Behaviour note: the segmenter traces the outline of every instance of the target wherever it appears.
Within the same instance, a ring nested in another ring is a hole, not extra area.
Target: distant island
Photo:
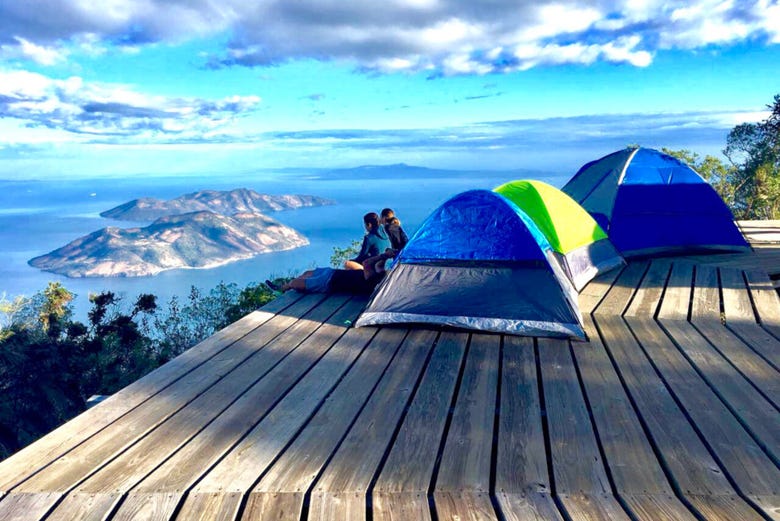
[[[332,200],[310,195],[273,195],[261,194],[251,189],[241,188],[229,191],[205,190],[183,195],[170,200],[163,200],[152,198],[142,198],[133,200],[101,213],[101,217],[124,221],[149,222],[154,221],[160,217],[202,211],[208,211],[225,215],[232,215],[236,213],[264,213],[301,208],[336,204]]]
[[[30,259],[29,264],[34,267],[70,277],[129,277],[153,275],[162,271],[179,268],[209,268],[268,252],[287,250],[307,245],[309,241],[298,232],[265,215],[254,212],[241,212],[228,216],[209,211],[200,211],[183,214],[160,217],[149,226],[124,229],[116,227],[107,227],[75,240],[68,244],[45,255]]]

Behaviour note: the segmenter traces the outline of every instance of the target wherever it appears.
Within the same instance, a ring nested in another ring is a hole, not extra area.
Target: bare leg
[[[282,286],[282,291],[286,291],[292,289],[299,291],[303,291],[306,289],[306,285],[305,281],[313,275],[314,271],[312,270],[307,270],[307,271]]]
[[[346,260],[344,264],[344,269],[351,270],[363,270],[363,265],[360,263],[356,262],[352,260]]]

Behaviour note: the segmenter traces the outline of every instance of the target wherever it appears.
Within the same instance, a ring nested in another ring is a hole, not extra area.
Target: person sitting
[[[363,216],[364,225],[367,231],[364,237],[359,254],[356,258],[345,261],[344,266],[345,270],[364,270],[363,263],[366,259],[377,256],[392,246],[387,236],[384,227],[380,225],[379,216],[374,212],[370,212]]]
[[[393,210],[389,208],[384,208],[381,212],[380,220],[391,243],[391,247],[378,255],[367,259],[363,263],[365,276],[368,278],[376,274],[384,272],[388,260],[395,258],[400,251],[408,242],[408,238]]]
[[[292,289],[300,292],[315,293],[346,293],[356,295],[370,295],[383,277],[382,272],[366,278],[363,271],[327,268],[316,268],[307,271],[281,286],[274,283],[269,280],[264,281],[266,285],[273,290],[283,292]]]
[[[408,237],[401,226],[401,222],[395,215],[394,211],[389,208],[384,208],[381,212],[380,221],[383,225],[385,231],[391,243],[391,248],[397,252],[401,250],[408,242]]]

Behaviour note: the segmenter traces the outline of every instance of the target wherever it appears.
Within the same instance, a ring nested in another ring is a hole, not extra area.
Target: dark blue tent
[[[583,206],[607,232],[611,241],[624,256],[709,250],[743,251],[750,248],[736,225],[729,209],[714,189],[689,166],[673,157],[653,149],[629,148],[611,154],[583,166],[562,190]]]
[[[394,265],[357,322],[358,326],[377,324],[426,323],[513,334],[584,338],[576,291],[555,260],[550,244],[531,219],[515,205],[497,193],[484,190],[473,190],[457,195],[443,204],[429,216],[399,255]]]

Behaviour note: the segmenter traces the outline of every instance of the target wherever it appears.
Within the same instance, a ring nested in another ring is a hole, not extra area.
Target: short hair
[[[395,214],[393,210],[389,208],[383,208],[381,212],[381,217],[384,218],[393,217]]]

